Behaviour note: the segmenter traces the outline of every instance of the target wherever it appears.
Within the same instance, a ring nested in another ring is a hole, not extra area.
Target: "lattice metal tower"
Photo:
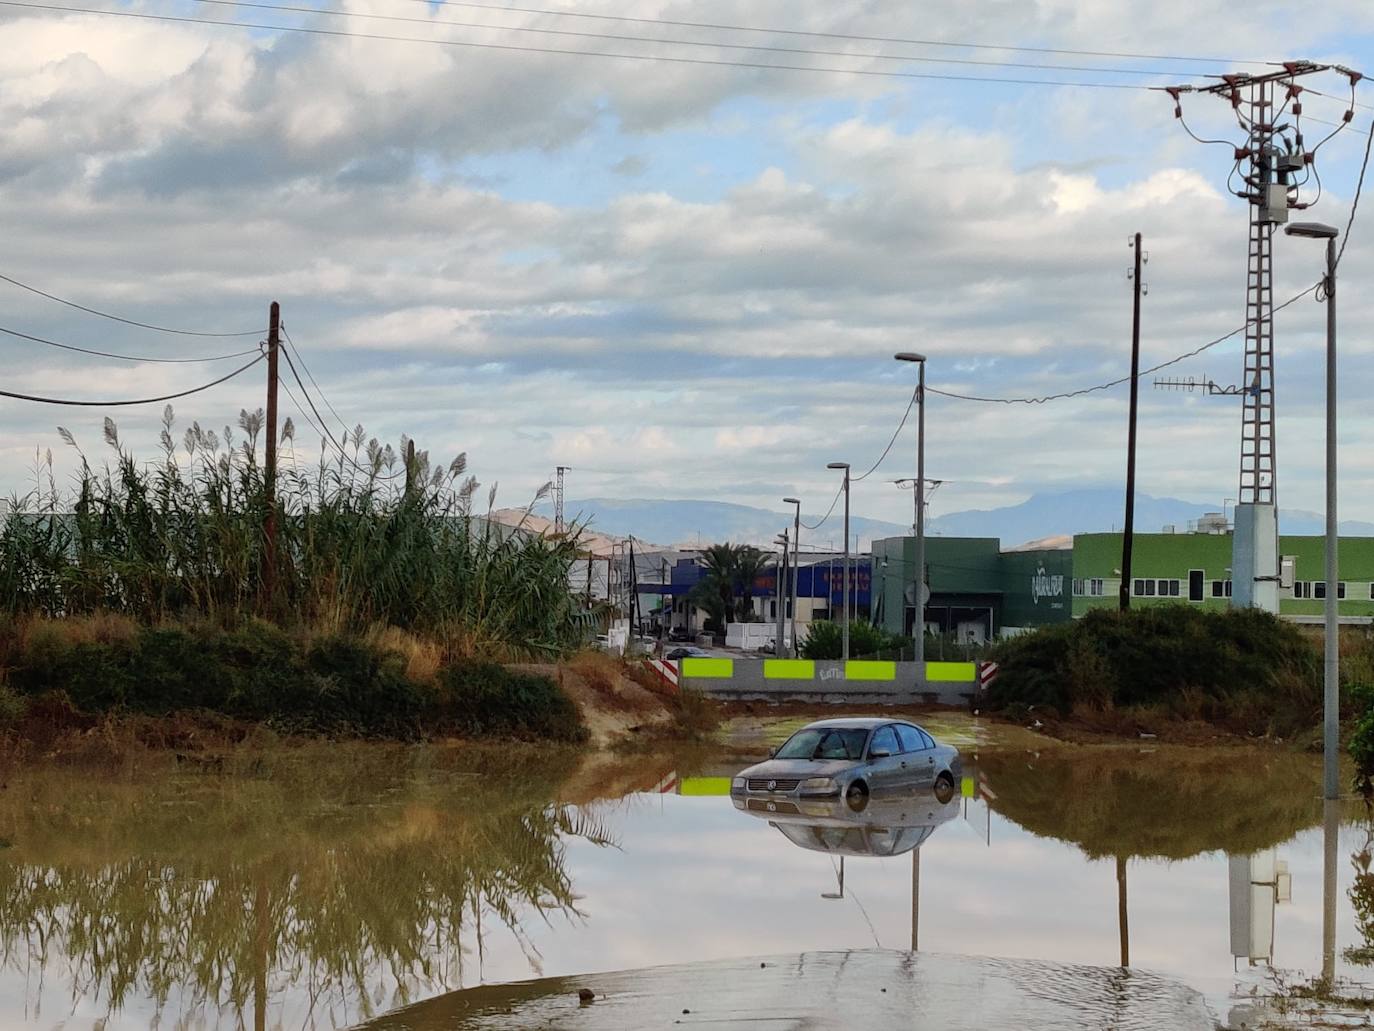
[[[565,527],[564,494],[564,474],[571,468],[559,465],[556,469],[555,506],[554,528],[556,534],[563,534]]]
[[[1176,87],[1167,90],[1175,99],[1175,115],[1189,134],[1200,141],[1232,147],[1234,163],[1227,187],[1247,202],[1249,219],[1246,310],[1246,346],[1242,381],[1236,388],[1218,389],[1208,382],[1209,393],[1243,398],[1238,499],[1233,540],[1233,603],[1278,612],[1280,567],[1276,502],[1277,472],[1273,313],[1273,238],[1276,226],[1287,222],[1289,210],[1304,210],[1311,204],[1300,192],[1315,175],[1316,151],[1353,118],[1354,92],[1361,73],[1336,67],[1351,80],[1351,102],[1343,122],[1309,152],[1302,134],[1302,77],[1327,70],[1333,66],[1289,61],[1278,71],[1262,75],[1230,74],[1208,88]],[[1228,100],[1246,140],[1240,145],[1197,137],[1183,119],[1181,93],[1208,93]]]

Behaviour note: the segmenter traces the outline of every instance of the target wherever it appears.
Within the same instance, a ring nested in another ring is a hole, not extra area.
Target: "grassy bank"
[[[0,625],[0,730],[22,741],[42,741],[113,715],[156,717],[195,714],[268,726],[280,732],[403,739],[498,736],[567,741],[582,741],[587,735],[575,704],[551,677],[445,652],[430,641],[393,629],[359,635],[292,632],[258,619],[228,629],[205,621],[145,625],[121,616],[103,615],[58,620],[33,617]]]
[[[1165,721],[1192,721],[1248,736],[1276,735],[1289,738],[1307,733],[1320,722],[1322,705],[1319,643],[1291,624],[1254,609],[1215,612],[1179,605],[1118,612],[1098,611],[1070,623],[1053,626],[999,643],[992,656],[1002,669],[988,693],[988,709],[1016,718],[1026,718],[1032,711],[1048,719],[1068,719],[1109,732],[1144,730]],[[1354,646],[1345,674],[1354,680],[1366,676],[1370,662]]]

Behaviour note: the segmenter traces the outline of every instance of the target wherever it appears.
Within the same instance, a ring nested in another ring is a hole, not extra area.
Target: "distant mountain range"
[[[632,535],[641,540],[664,546],[680,545],[690,547],[722,542],[769,545],[783,529],[793,527],[793,513],[720,502],[694,500],[632,500],[595,498],[565,502],[566,517],[590,520],[591,529],[599,533],[622,537]],[[851,532],[858,535],[865,546],[872,540],[909,533],[909,526],[851,515]],[[803,532],[803,545],[822,545],[831,540],[836,548],[842,547],[842,510],[838,508],[821,530]],[[803,512],[803,521],[816,522],[820,514]],[[541,506],[536,510],[545,515],[552,511],[549,506]]]
[[[792,513],[714,501],[591,498],[566,502],[567,517],[589,520],[594,532],[618,537],[633,536],[643,541],[665,546],[695,546],[726,541],[768,545],[781,530],[792,525]],[[986,510],[970,510],[940,515],[929,520],[928,531],[931,535],[998,537],[1005,548],[1052,536],[1120,530],[1123,522],[1124,497],[1120,489],[1096,488],[1035,495],[1019,504]],[[1222,512],[1222,504],[1207,504],[1137,494],[1134,526],[1139,533],[1156,533],[1171,525],[1180,533],[1208,512]],[[874,539],[909,534],[910,526],[851,514],[851,529],[865,547]],[[1280,515],[1280,530],[1286,534],[1321,534],[1325,525],[1320,513],[1284,509]],[[838,511],[818,531],[803,530],[803,543],[842,545]],[[1352,536],[1374,536],[1374,523],[1361,521],[1341,522],[1341,533]],[[803,518],[814,523],[820,513],[803,512]],[[551,505],[541,505],[538,513],[552,515]]]

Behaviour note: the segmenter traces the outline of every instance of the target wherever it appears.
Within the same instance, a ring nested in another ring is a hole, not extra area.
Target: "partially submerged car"
[[[865,808],[870,797],[930,790],[942,803],[954,797],[962,772],[958,750],[938,743],[924,729],[908,721],[879,717],[826,719],[810,724],[795,733],[767,760],[742,771],[732,778],[731,793],[735,798],[795,799],[842,798],[856,811]]]

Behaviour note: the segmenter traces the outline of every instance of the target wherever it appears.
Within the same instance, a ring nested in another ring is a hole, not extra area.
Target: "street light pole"
[[[783,499],[784,503],[794,504],[793,558],[791,575],[791,639],[792,643],[791,656],[796,659],[799,655],[799,643],[797,635],[797,616],[799,584],[800,507],[801,501],[797,498],[789,497]]]
[[[842,661],[848,663],[850,652],[850,601],[849,586],[851,571],[849,532],[850,516],[850,464],[841,462],[832,462],[826,467],[833,470],[843,470],[844,516],[844,556],[842,576],[843,613],[842,634]]]
[[[1326,273],[1322,286],[1327,307],[1325,484],[1326,490],[1324,644],[1324,799],[1336,799],[1340,795],[1338,766],[1339,732],[1339,665],[1337,489],[1337,454],[1336,431],[1337,396],[1336,359],[1336,302],[1337,228],[1319,223],[1292,223],[1285,227],[1286,235],[1326,240]]]
[[[924,491],[925,381],[926,356],[913,352],[900,352],[894,356],[896,360],[917,363],[919,370],[918,387],[917,476],[914,489],[916,513],[915,594],[916,619],[913,629],[914,657],[919,677],[924,681],[925,591],[925,542],[924,521],[925,499]]]

